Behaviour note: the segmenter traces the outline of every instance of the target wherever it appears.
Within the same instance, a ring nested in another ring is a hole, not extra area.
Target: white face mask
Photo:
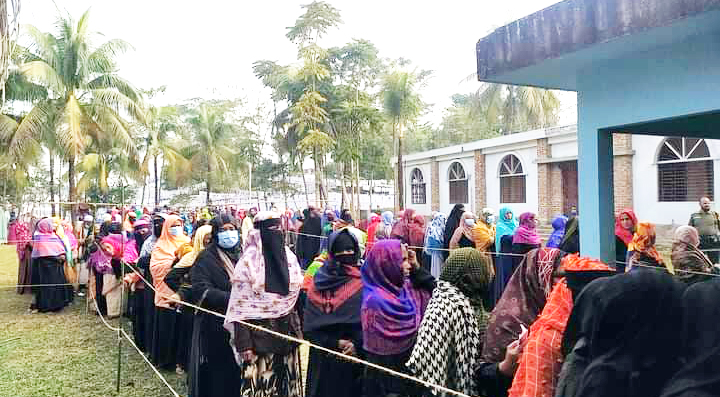
[[[493,224],[495,221],[495,216],[493,215],[488,215],[486,218],[486,223],[489,224]]]
[[[475,226],[475,220],[471,218],[466,218],[465,221],[466,226],[470,227]]]

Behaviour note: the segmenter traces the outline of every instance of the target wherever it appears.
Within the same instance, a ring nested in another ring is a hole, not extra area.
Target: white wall
[[[486,188],[487,196],[486,200],[488,207],[494,209],[497,215],[501,207],[510,207],[517,216],[524,212],[529,212],[538,213],[538,176],[536,160],[537,158],[537,151],[536,147],[529,148],[493,153],[489,153],[485,155],[486,169]],[[500,163],[504,157],[509,154],[513,154],[519,158],[522,164],[524,173],[526,174],[526,203],[516,203],[508,204],[500,202],[500,190],[499,171]]]
[[[404,194],[405,208],[413,208],[420,214],[426,216],[430,216],[432,212],[432,171],[431,163],[418,163],[414,165],[405,164],[404,169],[405,190]],[[420,169],[423,175],[423,179],[425,183],[426,204],[412,204],[412,188],[411,181],[412,171],[416,168]]]
[[[456,161],[461,163],[468,178],[468,202],[464,203],[466,210],[477,212],[475,208],[475,181],[474,152],[460,154],[456,157],[439,159],[439,181],[440,211],[446,214],[449,214],[455,203],[449,203],[449,166]]]
[[[556,143],[550,142],[551,146],[551,157],[555,158],[576,157],[578,153],[577,142],[576,138],[574,135],[570,141],[560,142]]]
[[[668,225],[673,224],[678,225],[687,223],[691,214],[699,209],[696,199],[690,202],[658,202],[658,169],[656,163],[656,157],[658,149],[664,138],[659,136],[639,135],[633,135],[632,144],[635,154],[633,158],[633,196],[634,210],[640,220],[660,224]],[[715,202],[719,199],[718,194],[720,186],[720,162],[718,158],[720,154],[720,140],[706,140],[712,158],[714,158],[714,188]],[[720,208],[715,204],[716,210]]]

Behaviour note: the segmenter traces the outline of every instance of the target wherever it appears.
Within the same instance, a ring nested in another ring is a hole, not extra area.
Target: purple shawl
[[[420,326],[424,309],[430,294],[414,288],[409,280],[405,278],[402,268],[403,258],[400,240],[383,240],[376,243],[369,253],[361,271],[364,286],[361,313],[364,349],[374,354],[386,356],[402,353],[411,348],[414,344],[417,332]]]
[[[513,244],[525,244],[539,246],[541,242],[540,238],[536,231],[535,214],[527,212],[520,215],[519,220],[519,227],[517,228],[513,237]]]
[[[32,258],[45,257],[57,257],[66,253],[64,242],[55,234],[53,220],[49,218],[46,218],[37,223],[37,231],[33,237],[33,245]]]

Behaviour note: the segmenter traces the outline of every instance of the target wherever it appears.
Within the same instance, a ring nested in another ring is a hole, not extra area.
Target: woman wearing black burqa
[[[137,265],[143,277],[151,285],[144,285],[145,291],[143,295],[143,307],[142,312],[143,317],[141,321],[136,321],[138,328],[134,333],[139,347],[144,348],[143,351],[149,353],[153,352],[153,341],[155,317],[155,293],[151,286],[154,285],[149,266],[152,252],[156,243],[162,232],[165,218],[164,214],[155,214],[152,220],[152,235],[144,241],[141,249]]]
[[[313,343],[340,352],[363,358],[362,327],[360,315],[363,293],[363,284],[360,272],[360,247],[356,238],[346,228],[331,235],[329,239],[328,260],[317,272],[309,289],[305,312],[304,329],[306,338]],[[307,378],[306,397],[322,397],[332,395],[338,397],[362,397],[362,383],[363,367],[311,348],[309,359]]]
[[[235,360],[232,349],[229,343],[230,335],[223,327],[223,319],[211,314],[198,311],[195,316],[188,370],[189,397],[213,397],[236,396],[240,394],[242,374]],[[241,227],[236,220],[228,214],[220,214],[211,221],[212,237],[210,244],[199,254],[190,272],[193,299],[197,299],[197,305],[214,312],[224,315],[227,310],[232,286],[231,279],[234,267],[243,251],[239,237],[233,247],[227,244]]]
[[[301,266],[305,270],[320,252],[322,229],[321,217],[313,207],[311,207],[303,211],[304,219],[302,226],[300,228],[296,246],[297,255]]]
[[[465,210],[464,204],[455,204],[447,220],[444,232],[443,249],[444,247],[443,256],[445,261],[449,255],[449,250],[450,242],[456,230],[460,224],[461,219],[463,214]]]
[[[632,272],[599,279],[588,284],[577,297],[567,324],[562,343],[562,353],[566,356],[555,397],[577,397],[658,396],[667,380],[681,368],[680,356],[683,352],[679,340],[683,332],[683,318],[682,297],[684,286],[667,273],[653,269],[641,269]],[[693,396],[702,396],[702,394],[689,394]]]
[[[710,397],[717,396],[720,386],[720,335],[717,331],[717,322],[720,317],[720,305],[716,304],[720,301],[720,278],[713,278],[712,280],[701,282],[693,285],[686,290],[683,296],[684,316],[684,328],[678,339],[681,349],[680,359],[683,368],[668,382],[660,397]]]

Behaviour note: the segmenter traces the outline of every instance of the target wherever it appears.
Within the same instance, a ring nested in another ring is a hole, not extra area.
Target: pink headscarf
[[[66,253],[65,245],[55,232],[55,228],[53,220],[50,218],[45,218],[38,222],[37,227],[37,231],[33,237],[33,245],[32,258],[45,257],[57,257]]]
[[[520,215],[519,220],[519,227],[517,228],[513,237],[513,244],[526,244],[539,246],[541,242],[540,238],[536,231],[535,214],[527,212]]]
[[[118,259],[122,259],[125,263],[129,263],[133,264],[137,262],[138,257],[135,240],[130,240],[120,234],[111,234],[102,239],[101,243],[112,245],[114,252],[113,258]]]

